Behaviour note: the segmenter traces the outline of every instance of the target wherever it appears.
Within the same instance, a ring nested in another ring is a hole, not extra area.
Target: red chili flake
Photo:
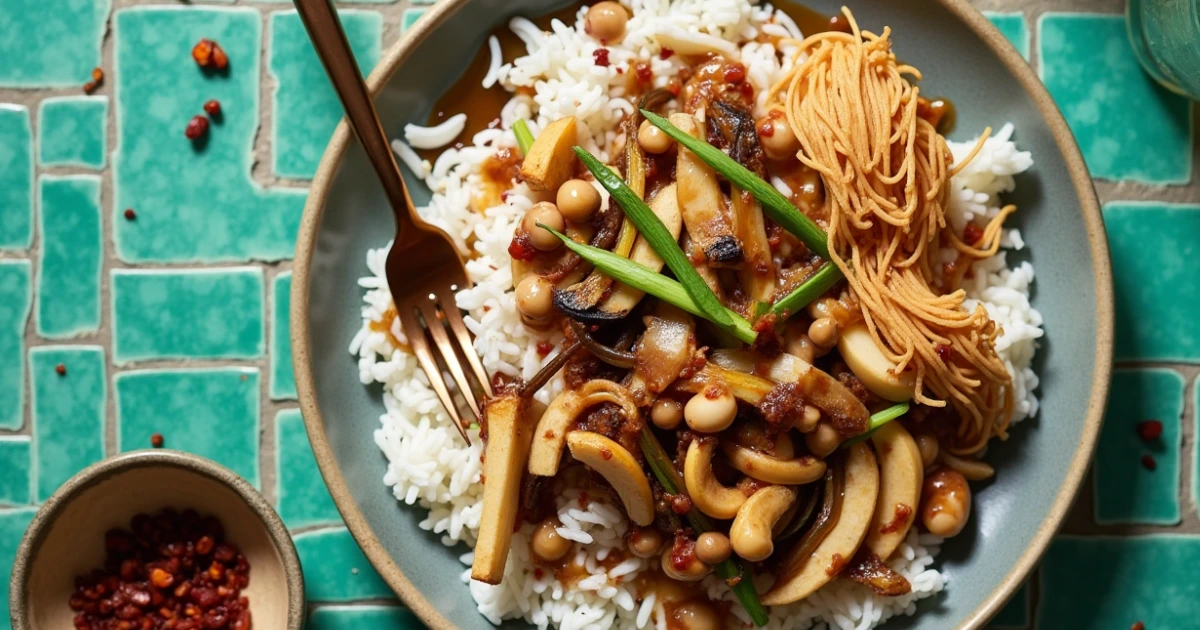
[[[964,229],[964,233],[963,236],[966,243],[970,245],[974,245],[980,242],[984,235],[982,228],[981,228],[973,222],[969,222]]]
[[[1141,458],[1141,463],[1146,470],[1154,471],[1157,467],[1157,463],[1154,457],[1150,454],[1144,454]]]
[[[549,341],[541,340],[536,345],[536,350],[539,355],[544,357],[550,353],[553,349],[553,345]]]
[[[91,73],[92,80],[98,84],[103,81],[104,77],[104,71],[99,67],[94,67]]]
[[[89,94],[93,93],[98,86],[95,82],[91,81],[84,83],[83,90],[85,94]]]
[[[1131,625],[1131,630],[1145,630],[1145,625],[1142,621],[1137,621]]]
[[[536,580],[540,580],[542,579],[544,575],[544,571],[540,568],[536,568],[534,571],[534,576]]]
[[[228,65],[228,58],[226,54],[220,46],[214,41],[206,38],[201,40],[193,47],[192,54],[193,58],[200,67],[220,70],[224,70]]]
[[[618,75],[623,75],[624,73],[624,69],[620,67],[617,67],[615,70]]]
[[[67,370],[65,364],[59,362],[55,368],[56,373],[61,376],[66,376]]]
[[[685,495],[667,495],[671,510],[677,514],[682,515],[686,514],[692,509],[692,503],[689,497]]]
[[[724,72],[724,80],[729,83],[734,84],[742,83],[745,79],[746,74],[744,65],[739,64],[733,64],[726,66]]]
[[[207,134],[209,127],[209,120],[203,116],[195,115],[189,122],[185,130],[185,136],[191,140],[198,140]]]
[[[770,119],[766,120],[759,126],[758,131],[759,137],[768,138],[773,136],[775,129],[774,122]]]
[[[642,62],[638,62],[635,66],[635,72],[638,83],[650,83],[653,78],[653,74],[649,64]]]
[[[944,344],[939,344],[935,346],[935,351],[939,358],[945,363],[950,363],[956,354],[954,350],[951,346]]]
[[[586,509],[590,502],[589,494],[585,491],[580,493],[577,500],[581,508]]]
[[[205,112],[211,116],[220,116],[222,113],[221,106],[218,100],[212,99],[204,103],[203,108]]]
[[[613,456],[612,450],[606,448],[602,448],[600,452],[602,459],[607,460],[611,460]]]
[[[1163,425],[1161,421],[1155,420],[1147,420],[1137,424],[1137,431],[1142,440],[1149,442],[1156,440],[1162,435],[1163,429]]]
[[[538,251],[533,247],[531,242],[527,233],[520,231],[514,237],[508,248],[508,252],[511,258],[515,260],[528,261],[533,259]]]
[[[609,66],[609,49],[605,48],[599,48],[592,52],[593,54],[595,65],[605,67]]]
[[[125,219],[131,221],[136,219],[136,212],[131,208],[127,208],[123,214]]]
[[[676,52],[672,49],[667,47],[662,47],[659,54],[660,58],[664,60],[668,59],[673,56]]]
[[[164,438],[161,433],[153,433],[150,438],[150,442],[153,448],[162,448],[164,444]]]

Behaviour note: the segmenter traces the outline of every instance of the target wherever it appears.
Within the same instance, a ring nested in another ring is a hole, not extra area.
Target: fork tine
[[[431,300],[420,301],[420,310],[425,320],[427,329],[439,351],[447,369],[451,374],[476,419],[480,418],[480,410],[470,383],[462,369],[461,365],[451,341],[439,316],[436,303]]]
[[[425,336],[424,331],[414,314],[414,309],[412,304],[397,305],[398,314],[401,320],[402,328],[416,357],[427,375],[431,385],[459,433],[467,444],[471,446],[471,441],[467,434],[456,406],[445,384],[435,358]]]
[[[491,383],[474,347],[471,337],[455,301],[454,294],[448,287],[439,287],[436,292],[443,309],[449,327],[457,339],[461,350],[486,396],[490,398],[493,394]],[[450,305],[449,309],[444,305]]]

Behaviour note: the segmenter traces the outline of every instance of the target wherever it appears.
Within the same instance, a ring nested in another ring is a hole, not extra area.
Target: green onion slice
[[[770,310],[774,314],[781,319],[785,319],[818,298],[835,285],[843,277],[838,267],[831,262],[827,262],[793,291],[773,305]]]
[[[534,137],[528,127],[525,119],[518,119],[513,123],[512,127],[518,143],[519,148],[523,156],[528,154],[530,148],[534,142]]]
[[[727,310],[700,276],[662,222],[645,203],[623,182],[621,178],[584,149],[577,146],[573,150],[596,179],[615,199],[653,249],[664,261],[702,312],[701,316],[725,328],[733,327],[734,323]]]
[[[843,442],[842,447],[846,447],[863,441],[869,438],[873,432],[889,422],[906,414],[910,408],[910,402],[902,402],[882,410],[874,414],[870,417],[868,430]]]

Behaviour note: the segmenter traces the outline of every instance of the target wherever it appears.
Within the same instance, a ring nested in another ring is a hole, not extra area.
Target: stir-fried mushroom
[[[679,203],[682,213],[683,222],[689,234],[699,247],[709,264],[715,266],[731,266],[741,263],[743,259],[742,248],[730,225],[726,203],[722,195],[716,174],[702,159],[688,149],[680,147],[678,155],[676,171]],[[670,116],[670,122],[684,132],[696,138],[704,139],[704,130],[690,114],[677,113]]]

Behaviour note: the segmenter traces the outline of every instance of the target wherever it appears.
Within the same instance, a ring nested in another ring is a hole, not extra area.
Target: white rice
[[[398,155],[425,180],[433,194],[429,205],[419,209],[423,217],[446,230],[466,254],[468,238],[474,237],[467,269],[475,285],[456,296],[485,367],[490,372],[530,378],[551,358],[537,354],[537,341],[559,342],[560,335],[525,328],[516,312],[507,247],[517,224],[536,197],[521,183],[497,206],[478,212],[470,207],[480,188],[480,164],[498,148],[517,146],[509,125],[517,118],[531,118],[534,132],[562,116],[575,115],[579,119],[580,143],[606,160],[616,138],[616,124],[634,106],[622,96],[625,78],[615,71],[641,59],[650,61],[658,87],[677,71],[678,57],[661,60],[655,35],[668,30],[677,38],[700,33],[732,42],[754,37],[759,32],[798,35],[795,24],[766,5],[751,5],[741,0],[628,0],[633,15],[621,46],[609,45],[610,67],[594,66],[592,52],[600,45],[582,33],[582,8],[571,26],[555,21],[551,34],[542,33],[529,21],[515,18],[510,25],[527,46],[530,54],[502,66],[496,51],[488,77],[509,89],[532,87],[535,95],[514,97],[502,111],[502,128],[481,131],[467,147],[446,149],[433,165],[422,161],[404,142],[394,142]],[[391,304],[384,273],[387,247],[367,252],[368,275],[358,282],[365,290],[362,327],[349,346],[358,357],[361,382],[382,384],[385,412],[373,437],[389,462],[383,479],[397,499],[429,511],[419,526],[439,535],[444,544],[475,544],[481,513],[481,440],[472,434],[474,447],[464,447],[413,357],[393,346],[386,333],[374,330]],[[533,527],[525,523],[515,536],[502,585],[492,586],[469,581],[469,568],[462,573],[480,613],[494,623],[517,617],[542,628],[666,628],[662,605],[651,596],[640,602],[632,584],[648,563],[633,557],[607,570],[599,563],[622,544],[627,524],[620,510],[595,497],[581,507],[576,489],[558,495],[560,534],[576,542],[575,559],[588,576],[568,588],[534,565],[528,543]],[[801,603],[770,609],[770,628],[871,628],[895,615],[914,615],[917,601],[941,591],[947,578],[931,565],[942,540],[914,530],[888,564],[911,581],[912,593],[896,598],[879,597],[857,583],[837,579]],[[1040,314],[1028,303],[1034,268],[1026,262],[1009,269],[1004,252],[976,264],[966,283],[970,307],[980,302],[1004,330],[996,348],[1013,376],[1017,405],[1014,422],[1037,413],[1037,377],[1030,367],[1042,331]],[[953,178],[949,220],[958,231],[971,219],[981,224],[1000,210],[999,194],[1013,190],[1014,176],[1033,165],[1029,154],[1015,149],[1012,125],[1003,125],[968,167]],[[788,71],[791,62],[780,63],[772,44],[750,43],[740,48],[748,79],[760,93]],[[705,584],[714,599],[735,599],[723,582],[711,577]],[[1016,251],[1025,246],[1017,230],[1007,230],[1001,244]],[[558,377],[536,396],[546,403],[564,387]],[[975,143],[950,143],[955,158],[962,158]],[[397,322],[389,333],[404,342]],[[474,557],[468,552],[460,560],[468,566]],[[749,625],[739,605],[731,608]]]

